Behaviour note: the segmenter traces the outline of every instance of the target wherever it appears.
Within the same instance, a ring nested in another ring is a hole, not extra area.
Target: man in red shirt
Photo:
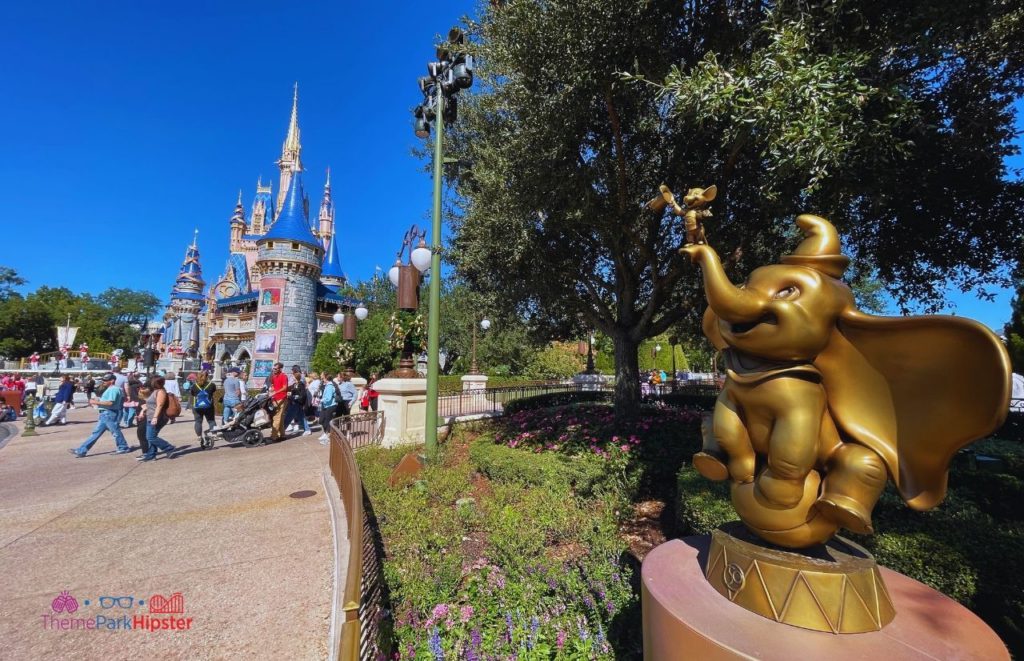
[[[270,387],[269,391],[272,399],[275,403],[276,407],[272,423],[271,438],[272,441],[282,440],[284,437],[284,421],[287,410],[287,404],[288,378],[283,372],[283,364],[279,363],[275,363],[272,369],[272,374],[270,378]]]

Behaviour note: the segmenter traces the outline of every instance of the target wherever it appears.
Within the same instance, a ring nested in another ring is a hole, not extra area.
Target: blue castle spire
[[[341,267],[340,258],[338,253],[336,236],[332,235],[326,250],[321,272],[321,280],[323,284],[336,290],[340,285],[344,284],[347,278]]]
[[[192,244],[187,248],[184,260],[171,292],[171,298],[194,300],[202,301],[205,284],[202,278],[201,266],[199,260],[199,251],[197,245],[198,230],[196,230]]]
[[[308,221],[308,215],[307,202],[303,191],[300,172],[296,171],[292,177],[289,186],[284,202],[279,214],[270,229],[262,238],[298,242],[313,247],[322,248],[320,241],[314,236]]]

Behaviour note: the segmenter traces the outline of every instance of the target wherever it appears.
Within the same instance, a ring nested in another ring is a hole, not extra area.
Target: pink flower
[[[449,612],[449,608],[447,604],[442,603],[435,606],[432,613],[432,618],[436,620],[440,620],[446,618]]]
[[[630,450],[630,446],[627,444],[622,444],[620,447],[620,448],[623,452],[627,452]]]
[[[463,623],[467,623],[472,617],[474,613],[474,608],[470,605],[463,605],[460,610],[460,621]]]

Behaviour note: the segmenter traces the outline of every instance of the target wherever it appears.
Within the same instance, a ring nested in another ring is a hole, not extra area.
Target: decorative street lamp
[[[480,374],[477,364],[477,359],[476,355],[477,349],[477,336],[476,325],[475,322],[472,326],[472,349],[471,366],[468,374],[475,375]],[[491,326],[491,321],[485,318],[478,323],[483,331],[487,331]]]
[[[333,316],[333,320],[336,325],[342,328],[342,339],[345,341],[355,341],[357,338],[356,322],[366,319],[368,315],[368,310],[362,302],[352,301],[347,299]],[[353,352],[350,365],[346,366],[349,373],[354,372],[354,361],[355,357]]]
[[[430,252],[430,271],[433,275],[430,280],[429,294],[427,394],[425,428],[425,442],[427,453],[433,455],[437,448],[440,299],[441,202],[443,153],[442,145],[444,122],[454,122],[457,116],[457,95],[460,90],[470,88],[473,82],[474,62],[472,56],[465,52],[465,37],[461,29],[454,27],[449,31],[446,45],[437,48],[437,61],[427,64],[428,75],[417,80],[425,101],[414,110],[415,134],[421,138],[429,138],[432,124],[436,123],[433,159],[433,207]]]
[[[387,274],[389,279],[398,290],[397,295],[397,306],[400,310],[411,311],[417,310],[419,306],[419,288],[423,274],[429,270],[431,263],[432,251],[426,246],[425,237],[426,231],[420,229],[413,224],[405,234],[400,248],[396,255],[396,261]],[[403,264],[403,255],[407,250],[409,255],[409,263]],[[417,247],[413,249],[413,242],[418,240]]]

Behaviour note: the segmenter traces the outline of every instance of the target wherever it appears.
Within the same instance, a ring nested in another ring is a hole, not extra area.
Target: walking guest
[[[143,455],[137,459],[141,461],[150,461],[155,459],[158,451],[163,451],[166,456],[174,452],[178,449],[159,437],[159,432],[168,423],[166,414],[168,398],[165,388],[165,377],[156,376],[151,378],[148,384],[153,390],[146,400],[145,412],[146,438],[148,447]]]
[[[125,393],[124,413],[122,417],[122,425],[126,428],[134,427],[136,414],[141,403],[139,399],[139,389],[142,385],[137,376],[134,372],[129,371],[127,377],[124,387]]]
[[[105,431],[109,431],[114,438],[117,448],[116,454],[127,454],[130,449],[118,425],[121,414],[124,394],[122,390],[115,386],[115,375],[110,372],[100,377],[104,392],[100,399],[93,398],[90,403],[100,408],[99,419],[90,436],[77,449],[69,448],[68,451],[79,458],[84,457],[95,443]]]
[[[326,445],[328,442],[329,423],[335,418],[338,407],[339,399],[338,387],[325,373],[323,376],[323,384],[320,399],[320,423],[322,427],[322,433],[319,440],[322,445]]]
[[[215,410],[213,396],[217,388],[207,371],[201,371],[190,389],[194,418],[195,437],[202,437],[202,420],[207,420],[207,429],[212,429],[215,425]]]
[[[311,431],[305,413],[308,392],[305,380],[298,365],[294,365],[289,380],[289,396],[287,424],[286,433],[299,430],[301,424],[303,430],[303,435],[310,435]]]
[[[176,396],[181,403],[185,401],[182,397],[180,386],[177,380],[176,373],[172,371],[166,373],[165,385],[164,387],[167,394]],[[169,420],[167,424],[173,424],[174,420]]]
[[[275,442],[284,439],[284,421],[287,414],[288,378],[283,372],[283,364],[275,363],[272,369],[272,374],[267,380],[267,389],[277,408],[274,414],[270,439]]]
[[[340,404],[339,415],[350,415],[357,396],[357,392],[355,387],[348,372],[343,372],[338,376],[341,382],[338,389],[339,391]]]
[[[235,414],[235,407],[241,403],[242,399],[241,382],[238,377],[239,369],[235,367],[228,368],[228,375],[224,380],[222,384],[224,391],[222,419],[222,425],[225,424],[233,418]]]
[[[55,397],[55,405],[49,418],[45,421],[44,426],[52,425],[59,421],[62,426],[67,423],[66,416],[67,410],[73,399],[74,386],[69,375],[65,374],[61,378],[61,383]]]

